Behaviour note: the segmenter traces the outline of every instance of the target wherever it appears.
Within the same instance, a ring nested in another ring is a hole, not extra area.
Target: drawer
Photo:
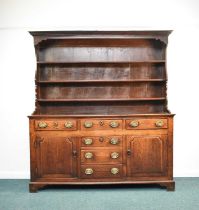
[[[167,119],[163,119],[159,118],[155,119],[147,119],[131,118],[133,119],[129,119],[125,120],[125,128],[128,129],[164,129],[168,127]]]
[[[81,178],[114,178],[121,178],[123,175],[123,171],[122,164],[116,164],[112,165],[81,165]]]
[[[81,120],[81,130],[109,130],[114,129],[112,130],[122,129],[122,120],[114,119],[110,120],[96,119],[83,119],[85,120]]]
[[[60,120],[56,120],[56,119],[54,120],[35,120],[35,129],[38,130],[77,130],[77,121],[73,119]]]
[[[87,164],[88,163],[102,164],[117,163],[122,163],[122,150],[120,149],[112,149],[103,148],[99,149],[82,149],[81,152],[81,163]]]
[[[114,147],[118,147],[122,146],[123,141],[122,140],[122,136],[90,136],[86,137],[82,137],[81,140],[81,146],[84,147],[108,147],[112,146]]]

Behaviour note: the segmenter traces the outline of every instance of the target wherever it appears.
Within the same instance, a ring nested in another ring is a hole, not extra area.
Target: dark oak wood
[[[31,181],[29,188],[30,192],[36,192],[47,185],[53,185],[110,184],[158,184],[171,192],[176,188],[173,179],[173,116],[167,108],[167,87],[166,52],[168,36],[172,31],[71,31],[41,32],[29,32],[33,34],[37,61],[37,68],[35,80],[36,88],[35,112],[29,117],[30,135]]]
[[[66,177],[64,178],[72,177],[76,177],[77,175],[77,160],[76,162],[77,154],[77,146],[76,148],[77,140],[73,137],[67,137],[69,136],[63,137],[49,136],[40,134],[40,136],[36,136],[35,143],[34,141],[35,150],[37,158],[36,157],[37,165],[37,177]]]
[[[143,135],[127,136],[127,175],[131,177],[136,176],[142,177],[159,176],[166,176],[167,150],[167,135],[152,135],[154,134],[145,136]]]

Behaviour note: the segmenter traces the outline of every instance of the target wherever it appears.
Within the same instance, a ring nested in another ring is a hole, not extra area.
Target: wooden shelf
[[[72,64],[138,64],[147,63],[145,64],[150,63],[148,64],[153,63],[164,63],[167,61],[165,60],[149,60],[147,61],[89,61],[91,62],[87,61],[72,61],[66,62],[60,61],[60,62],[44,61],[38,61],[37,64],[50,65],[55,65]]]
[[[109,101],[159,101],[166,100],[166,98],[164,97],[159,97],[157,98],[120,98],[104,99],[106,98],[100,99],[96,98],[94,99],[88,99],[90,98],[82,99],[39,99],[36,101],[41,102],[98,102],[103,101],[101,102],[106,101],[104,102]]]
[[[138,82],[164,82],[168,80],[164,79],[133,79],[131,80],[72,80],[64,81],[60,80],[44,81],[36,81],[37,83],[42,84],[66,84],[70,83],[68,84],[75,83],[129,83],[133,82],[131,83]]]
[[[42,84],[57,84],[61,83],[59,84],[76,83],[123,83],[140,82],[164,82],[167,80],[165,79],[128,79],[126,80],[66,80],[68,81],[60,80],[43,81],[36,81],[37,83]]]

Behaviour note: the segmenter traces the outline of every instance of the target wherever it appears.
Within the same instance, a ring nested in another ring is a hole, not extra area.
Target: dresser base
[[[160,187],[164,187],[168,190],[166,191],[175,191],[175,182],[171,180],[167,181],[130,181],[106,182],[30,182],[29,186],[29,190],[31,193],[35,193],[40,189],[46,186],[51,185],[87,185],[125,185],[123,184],[130,185],[137,185],[137,184],[141,185],[156,184],[162,186]]]

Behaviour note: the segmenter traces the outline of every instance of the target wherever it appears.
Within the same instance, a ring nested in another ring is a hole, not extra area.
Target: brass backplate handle
[[[158,122],[157,120],[155,124],[156,126],[157,127],[161,127],[165,124],[164,123],[162,120],[158,120]]]
[[[119,126],[119,123],[116,121],[111,121],[109,125],[111,126],[109,127],[115,128]]]
[[[66,128],[72,128],[73,127],[73,123],[70,121],[68,121],[64,124]]]
[[[92,173],[94,172],[92,168],[86,168],[85,170],[85,174],[88,175],[94,174]]]
[[[84,139],[84,144],[89,145],[90,145],[94,142],[93,141],[91,138],[88,138]]]
[[[138,127],[139,126],[139,122],[136,120],[131,121],[129,124],[131,127]]]
[[[93,122],[86,121],[85,123],[84,121],[84,127],[87,128],[91,128],[93,126]]]
[[[85,158],[88,159],[94,158],[93,157],[93,153],[89,152],[86,152],[85,154]]]
[[[38,125],[39,128],[45,128],[49,125],[45,122],[39,122]]]
[[[112,160],[113,159],[117,159],[119,157],[119,153],[117,152],[112,152],[111,155]]]
[[[111,138],[110,140],[110,144],[115,145],[119,143],[119,139],[117,138]]]
[[[111,173],[114,174],[114,175],[119,173],[119,169],[117,168],[111,168]]]

